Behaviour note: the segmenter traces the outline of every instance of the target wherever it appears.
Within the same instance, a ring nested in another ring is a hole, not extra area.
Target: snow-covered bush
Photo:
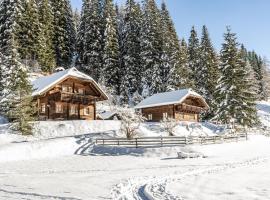
[[[176,119],[170,118],[165,118],[167,119],[163,119],[161,122],[161,127],[164,128],[165,132],[166,132],[170,135],[168,136],[174,136],[174,133],[175,129],[179,124],[179,123]]]
[[[135,136],[136,136],[138,132],[137,131],[139,128],[141,123],[144,122],[144,118],[141,114],[137,113],[130,109],[119,109],[118,112],[120,116],[121,120],[121,132],[128,138],[126,139],[131,139]]]

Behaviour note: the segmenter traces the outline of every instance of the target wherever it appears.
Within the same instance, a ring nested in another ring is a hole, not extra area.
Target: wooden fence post
[[[138,147],[138,143],[137,138],[135,138],[136,146],[137,149]]]
[[[161,137],[161,147],[163,147],[163,137]]]

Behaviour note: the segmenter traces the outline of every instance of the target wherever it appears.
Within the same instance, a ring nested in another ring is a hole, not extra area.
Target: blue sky
[[[175,24],[178,34],[180,38],[188,38],[191,27],[194,25],[200,34],[201,28],[204,24],[208,27],[212,40],[217,50],[219,50],[223,41],[223,35],[227,25],[230,25],[233,31],[237,33],[239,42],[244,43],[248,49],[257,51],[260,55],[265,56],[270,60],[270,0],[166,0],[170,12]],[[73,7],[81,8],[81,0],[71,0]],[[124,3],[126,0],[115,0],[119,3]],[[159,5],[162,0],[157,0]]]

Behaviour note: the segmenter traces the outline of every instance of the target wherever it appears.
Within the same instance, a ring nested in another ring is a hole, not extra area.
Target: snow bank
[[[179,122],[179,125],[175,128],[174,132],[175,136],[213,136],[219,134],[220,134],[224,131],[223,127],[208,123],[204,123],[184,122]],[[145,137],[150,136],[148,137],[159,136],[168,136],[168,133],[164,131],[165,130],[161,127],[160,123],[153,123],[147,122],[149,123],[144,123],[139,127],[140,131],[138,132],[142,133],[139,136]]]
[[[120,128],[120,121],[106,121],[90,121],[76,120],[74,121],[46,121],[38,122],[35,124],[34,131],[34,136],[38,138],[43,139],[59,137],[70,136],[88,134],[92,133],[91,134],[95,133],[96,134],[101,133],[105,135],[106,132],[108,136],[117,136],[118,133]]]
[[[261,122],[263,126],[268,127],[270,128],[270,102],[262,101],[261,102],[257,102],[258,115]]]

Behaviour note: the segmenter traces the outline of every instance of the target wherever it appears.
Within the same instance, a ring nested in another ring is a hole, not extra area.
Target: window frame
[[[46,113],[46,104],[45,103],[41,103],[40,109],[40,113],[44,113],[42,114]]]
[[[90,113],[90,108],[89,107],[85,107],[84,110],[84,114],[85,116],[89,116],[91,112]],[[88,110],[88,114],[87,112]]]
[[[163,120],[169,119],[168,118],[168,113],[166,112],[164,113],[163,114]]]
[[[60,114],[64,112],[63,105],[60,103],[56,103],[55,106],[55,113],[56,113]],[[59,110],[59,108],[60,108],[60,109]]]

